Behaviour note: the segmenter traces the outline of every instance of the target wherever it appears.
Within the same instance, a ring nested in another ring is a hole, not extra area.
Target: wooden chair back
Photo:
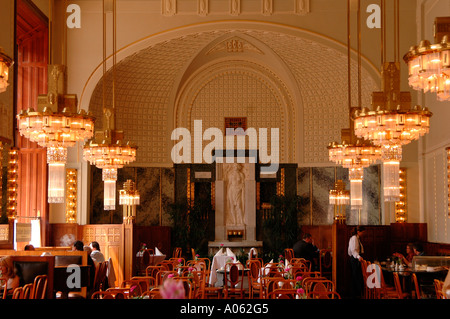
[[[291,259],[295,257],[294,252],[295,251],[291,248],[287,248],[285,249],[284,250],[284,255],[285,259],[289,262],[291,261]]]
[[[244,287],[243,289],[244,283],[244,268],[242,264],[238,263],[227,263],[225,266],[224,281],[224,285],[223,289],[225,298],[232,296],[238,296],[243,299]]]
[[[154,250],[152,249],[146,249],[143,251],[142,258],[142,263],[144,268],[150,265],[153,265],[154,261]]]
[[[108,269],[109,261],[104,261],[97,264],[95,273],[93,285],[91,290],[91,294],[97,291],[106,290],[107,271]]]
[[[34,280],[32,294],[31,299],[46,299],[47,287],[47,279],[48,279],[47,275],[37,275]]]
[[[412,273],[411,278],[413,286],[414,290],[413,288],[414,295],[416,299],[422,299],[421,296],[421,291],[419,286],[417,277],[415,273]]]
[[[393,272],[393,278],[396,291],[397,294],[399,299],[403,299],[403,294],[399,276],[397,272]]]
[[[25,284],[23,287],[23,293],[22,298],[25,299],[30,299],[32,295],[33,285],[33,283],[28,283],[30,284]]]
[[[436,299],[444,299],[443,286],[443,281],[436,279],[434,279],[434,288],[435,286]]]
[[[12,299],[23,299],[23,287],[18,287],[14,289],[12,295]]]
[[[150,300],[151,299],[163,299],[161,294],[160,292],[160,288],[154,288],[148,291],[142,292],[144,293],[140,296],[144,297],[148,296]]]
[[[168,270],[168,268],[163,265],[160,265],[156,266],[150,266],[146,267],[146,269],[145,273],[147,277],[152,277],[156,279],[158,272]]]
[[[173,252],[173,258],[181,258],[182,256],[182,248],[180,247],[176,247]]]

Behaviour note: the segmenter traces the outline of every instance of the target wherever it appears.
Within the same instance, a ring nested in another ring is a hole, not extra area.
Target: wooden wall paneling
[[[103,253],[106,259],[111,258],[116,280],[116,286],[124,280],[124,262],[123,235],[124,237],[122,224],[101,224],[97,225],[80,225],[79,228],[81,234],[78,238],[86,245],[93,241],[97,241],[100,245],[100,249]]]
[[[38,95],[47,93],[48,35],[48,20],[31,1],[17,0],[16,29],[17,59],[16,64],[17,68],[16,87],[16,112],[30,108],[37,109],[37,101]],[[18,215],[26,217],[36,217],[39,211],[41,218],[41,224],[43,237],[41,240],[44,245],[48,245],[49,235],[47,193],[47,173],[46,150],[24,138],[16,130],[15,146],[19,148],[18,207]]]

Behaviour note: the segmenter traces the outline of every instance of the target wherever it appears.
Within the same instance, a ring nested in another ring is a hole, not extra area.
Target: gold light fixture
[[[409,72],[409,85],[414,89],[419,91],[436,93],[438,101],[450,101],[450,45],[449,41],[450,33],[450,17],[438,17],[435,19],[434,32],[434,36],[435,44],[431,44],[428,40],[422,40],[418,46],[414,46],[404,55],[403,59],[407,63]]]
[[[121,205],[123,205],[123,218],[124,222],[129,224],[134,222],[136,217],[136,206],[140,204],[140,195],[136,188],[135,183],[131,180],[127,180],[124,184],[124,189],[120,190],[119,203]]]
[[[385,48],[384,43],[385,33],[384,29],[385,21],[383,24],[381,33],[382,37],[382,92],[372,92],[372,110],[365,108],[355,113],[355,135],[370,141],[374,144],[381,147],[381,159],[383,163],[383,185],[385,201],[400,201],[399,169],[402,158],[402,146],[418,139],[429,132],[431,112],[426,108],[418,106],[411,108],[411,97],[410,92],[400,92],[400,67],[398,53],[399,25],[398,21],[399,1],[395,0],[394,5],[394,25],[396,29],[395,54],[395,62],[385,62]],[[382,0],[384,22],[384,0],[383,1]]]
[[[8,220],[15,220],[17,217],[17,202],[18,180],[18,165],[19,149],[15,147],[11,147],[9,151],[9,155],[7,177],[7,214]]]
[[[381,154],[381,150],[379,146],[374,146],[369,142],[362,139],[358,139],[355,135],[354,130],[354,122],[353,115],[355,110],[361,108],[361,57],[360,28],[360,1],[358,1],[358,92],[358,99],[359,107],[352,107],[351,80],[351,63],[350,22],[350,0],[348,0],[347,32],[348,40],[347,52],[348,64],[348,96],[349,118],[350,128],[341,130],[341,143],[334,142],[329,144],[328,148],[330,161],[349,169],[350,191],[351,205],[352,209],[360,209],[362,206],[362,185],[364,168],[376,163],[380,158]]]
[[[335,222],[340,223],[345,223],[345,207],[350,204],[350,192],[345,189],[345,183],[341,180],[336,181],[334,189],[329,191],[329,204],[334,206],[334,218]]]
[[[113,77],[112,100],[112,106],[107,108],[105,104],[106,58],[106,15],[108,10],[105,9],[105,1],[103,1],[103,127],[103,131],[96,131],[94,140],[86,143],[83,150],[84,158],[93,165],[102,170],[102,178],[104,182],[104,210],[115,210],[116,206],[116,192],[117,170],[136,160],[136,153],[137,147],[131,143],[124,141],[124,135],[123,131],[116,130],[115,111],[115,76],[116,54],[116,1],[112,0],[113,30],[113,60],[112,73]]]
[[[407,220],[407,209],[406,205],[407,201],[406,194],[406,169],[404,168],[400,168],[399,176],[400,192],[400,200],[395,202],[395,218],[397,223],[405,223]]]
[[[9,76],[9,69],[13,62],[12,58],[7,55],[4,50],[0,46],[0,93],[5,92],[9,84],[8,82]]]
[[[77,169],[67,169],[66,172],[66,223],[76,223],[77,213]]]

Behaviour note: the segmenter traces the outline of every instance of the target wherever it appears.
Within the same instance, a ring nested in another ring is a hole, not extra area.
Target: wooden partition
[[[146,243],[148,247],[156,247],[170,257],[172,249],[170,241],[170,227],[158,226],[141,226],[121,224],[95,224],[88,225],[66,224],[51,224],[50,242],[55,245],[60,245],[67,244],[66,240],[80,240],[86,245],[93,241],[97,241],[100,245],[100,249],[104,255],[106,260],[111,259],[115,280],[114,285],[117,286],[124,280],[128,279],[134,274],[136,259],[135,257],[141,243]]]

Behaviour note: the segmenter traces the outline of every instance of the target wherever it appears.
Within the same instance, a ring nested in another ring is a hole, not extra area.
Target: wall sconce
[[[130,224],[134,222],[136,217],[136,206],[140,204],[140,195],[136,188],[135,184],[132,180],[127,180],[124,184],[124,189],[120,190],[119,195],[119,204],[123,206],[123,217],[124,223]]]
[[[76,223],[77,215],[77,169],[67,169],[66,172],[66,201],[65,199],[66,205],[66,223]]]
[[[407,200],[406,195],[406,169],[404,168],[400,168],[399,171],[399,180],[400,194],[399,196],[400,200],[395,202],[395,218],[397,223],[405,223],[407,220],[407,209],[406,204]]]
[[[7,179],[7,212],[8,220],[15,220],[17,216],[17,199],[18,177],[18,162],[19,148],[11,147],[9,151],[9,157]]]

